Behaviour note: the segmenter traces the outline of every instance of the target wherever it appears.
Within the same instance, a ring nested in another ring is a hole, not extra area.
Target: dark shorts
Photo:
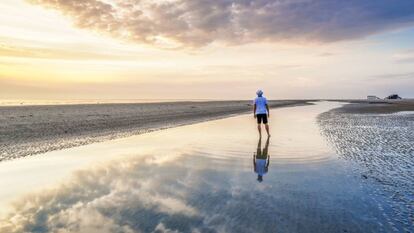
[[[262,123],[262,120],[264,124],[267,124],[268,123],[267,114],[258,114],[256,115],[257,119],[257,123],[260,124]]]

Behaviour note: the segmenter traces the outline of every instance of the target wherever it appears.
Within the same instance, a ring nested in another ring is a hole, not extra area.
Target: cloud
[[[207,45],[213,42],[218,42],[226,44],[238,44],[263,41],[270,42],[286,41],[299,42],[309,41],[320,42],[332,42],[344,40],[361,38],[379,32],[404,26],[411,26],[414,22],[414,1],[408,0],[398,0],[394,1],[384,0],[371,1],[367,0],[242,0],[167,0],[161,1],[147,0],[27,0],[33,3],[57,10],[70,17],[77,27],[88,29],[138,43],[150,44],[163,47],[198,47]]]
[[[372,79],[376,80],[380,80],[393,79],[393,80],[400,79],[414,79],[414,72],[409,72],[405,73],[393,73],[378,75],[372,76]]]
[[[336,55],[334,53],[326,52],[324,53],[320,53],[319,56],[322,57],[328,57]]]
[[[170,153],[156,153],[152,155],[140,156],[133,155],[128,159],[121,159],[100,163],[97,167],[77,172],[68,180],[49,189],[41,190],[18,199],[4,219],[0,219],[0,232],[18,233],[23,232],[78,232],[82,233],[107,232],[222,232],[271,232],[278,228],[282,232],[312,232],[323,231],[328,228],[321,228],[320,219],[334,219],[325,224],[335,231],[351,226],[355,212],[344,211],[350,206],[359,206],[364,201],[357,198],[338,199],[337,193],[344,193],[350,188],[327,187],[322,193],[317,191],[318,187],[308,182],[329,182],[338,178],[320,179],[311,175],[308,180],[302,180],[302,173],[285,175],[281,165],[282,172],[267,173],[268,183],[258,183],[252,165],[245,167],[243,161],[251,160],[241,155],[226,157],[221,150],[206,151],[197,149],[193,152],[177,152],[174,160],[159,159],[162,157],[169,157]],[[286,178],[297,180],[296,185],[286,187]],[[370,213],[369,204],[355,214]],[[344,222],[340,224],[333,220],[343,218]],[[228,145],[241,146],[231,143]]]
[[[99,51],[83,51],[81,50],[75,51],[71,49],[67,49],[44,47],[22,46],[12,46],[8,45],[0,44],[0,57],[20,57],[29,58],[52,59],[79,60],[103,60],[107,59],[118,60],[125,60],[134,56],[131,54],[124,54],[120,53],[116,54],[111,54],[105,53],[105,50],[103,48]]]
[[[414,49],[411,49],[404,51],[400,53],[393,55],[393,57],[397,63],[403,64],[408,63],[414,63]]]
[[[79,171],[69,181],[49,190],[44,190],[40,193],[33,193],[21,199],[14,204],[15,211],[10,213],[6,218],[0,220],[0,232],[82,232],[87,233],[100,232],[104,233],[115,232],[149,232],[153,230],[160,230],[160,227],[173,227],[169,221],[185,222],[189,226],[200,224],[197,210],[189,206],[177,190],[184,188],[173,175],[178,175],[169,170],[171,167],[163,167],[162,163],[153,162],[159,158],[138,158],[133,160],[119,161],[106,167],[100,168],[90,171]],[[155,168],[161,169],[161,174],[156,173]],[[152,166],[143,167],[148,164]],[[179,229],[179,225],[174,228]]]

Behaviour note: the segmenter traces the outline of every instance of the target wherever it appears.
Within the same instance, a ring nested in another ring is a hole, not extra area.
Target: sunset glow
[[[236,1],[222,1],[205,7],[201,1],[116,1],[90,0],[86,1],[18,0],[4,0],[0,4],[0,99],[177,99],[249,99],[257,88],[264,88],[269,98],[363,98],[369,94],[383,96],[396,92],[405,97],[413,97],[414,77],[414,3],[410,1],[352,1],[354,5],[334,0],[329,4],[314,0],[290,1],[250,1],[250,7]],[[342,12],[342,7],[348,7],[349,12]],[[276,9],[280,10],[278,14],[272,12]]]

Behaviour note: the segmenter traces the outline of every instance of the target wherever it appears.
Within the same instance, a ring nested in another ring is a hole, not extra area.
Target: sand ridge
[[[252,101],[208,101],[204,102],[179,102],[145,103],[99,104],[56,105],[16,106],[0,106],[0,161],[23,157],[30,155],[87,144],[167,128],[221,118],[240,113],[251,111],[252,107]],[[307,103],[307,100],[282,100],[278,101],[269,101],[270,107],[290,106]]]

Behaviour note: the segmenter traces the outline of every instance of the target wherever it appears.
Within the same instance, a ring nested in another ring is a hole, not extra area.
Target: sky
[[[252,99],[257,89],[263,89],[269,99],[328,98],[364,98],[368,95],[386,96],[395,92],[404,97],[414,97],[414,1],[408,0],[175,0],[1,0],[0,5],[0,100],[104,99]]]

